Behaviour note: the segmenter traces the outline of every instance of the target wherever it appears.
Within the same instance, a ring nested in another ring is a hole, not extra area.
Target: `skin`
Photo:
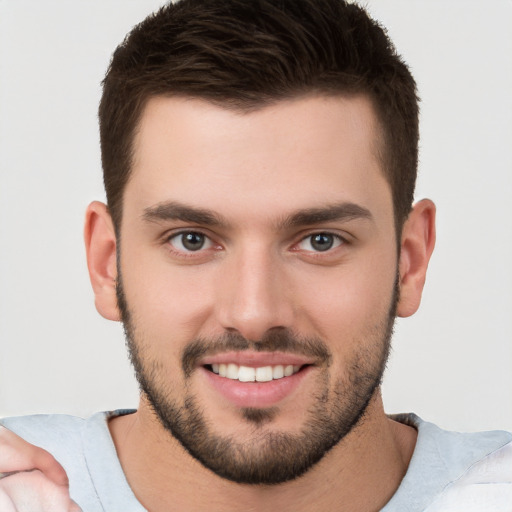
[[[3,427],[0,427],[0,511],[5,512],[79,512],[80,508],[72,501],[69,495],[69,484],[67,476],[61,465],[46,451],[30,444]]]
[[[305,336],[322,338],[333,356],[327,386],[331,391],[337,379],[347,375],[348,364],[363,346],[372,357],[376,340],[374,334],[388,314],[397,272],[401,293],[396,314],[407,317],[418,309],[428,262],[434,246],[434,205],[426,199],[416,205],[404,227],[398,257],[391,194],[377,157],[379,128],[370,101],[363,97],[306,97],[276,104],[248,114],[230,111],[199,100],[179,98],[153,98],[145,108],[136,138],[133,171],[124,194],[120,259],[124,290],[141,349],[160,371],[178,401],[191,389],[215,433],[256,447],[254,425],[244,419],[241,411],[213,388],[198,367],[185,382],[179,358],[187,344],[198,338],[213,338],[229,331],[257,342],[271,329],[286,328]],[[174,510],[267,510],[271,506],[284,510],[378,510],[391,498],[405,472],[414,447],[416,431],[386,418],[379,389],[370,401],[363,420],[317,464],[300,478],[275,486],[239,485],[215,475],[190,456],[160,424],[143,394],[138,413],[111,421],[110,428],[126,476],[140,502],[152,512]],[[108,319],[119,321],[115,285],[118,276],[115,233],[106,206],[96,202],[88,208],[85,234],[89,269],[99,312]],[[262,428],[266,432],[299,433],[318,393],[324,367],[314,365],[293,392],[277,403],[277,413]],[[207,209],[224,220],[218,227],[182,220],[148,218],[145,213],[173,201],[190,207]],[[291,226],[281,221],[305,210],[349,203],[364,208],[368,215]],[[205,233],[212,243],[194,253],[184,251],[175,235],[181,229]],[[339,236],[333,249],[323,252],[314,251],[309,236],[321,232]]]

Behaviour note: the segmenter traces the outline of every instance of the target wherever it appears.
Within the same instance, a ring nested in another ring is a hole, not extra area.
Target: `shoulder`
[[[63,434],[68,438],[77,436],[85,421],[83,418],[68,415],[56,414],[49,415],[43,414],[4,418],[0,419],[0,424],[19,435],[19,436],[35,445],[37,440],[43,440],[49,437],[58,437]]]
[[[427,422],[412,413],[411,414],[397,415],[391,418],[416,428],[418,432],[418,438],[411,464],[416,462],[420,465],[437,464],[446,468],[450,477],[457,478],[480,461],[484,460],[489,456],[503,448],[507,452],[506,446],[512,442],[512,433],[500,430],[479,432],[459,432],[445,430],[432,423]]]
[[[104,510],[103,503],[112,494],[119,498],[119,502],[123,503],[123,499],[134,499],[122,472],[108,426],[108,419],[114,416],[134,412],[128,409],[119,411],[98,413],[86,419],[74,416],[56,414],[52,415],[33,415],[0,419],[0,424],[12,431],[25,440],[48,451],[64,468],[69,478],[71,496],[83,509],[92,512]],[[140,510],[134,506],[125,510]],[[110,487],[106,491],[103,487]]]
[[[437,512],[446,512],[463,510],[467,512],[493,512],[510,511],[512,500],[512,433],[504,431],[469,433],[446,431],[431,423],[426,422],[412,414],[394,416],[393,419],[414,427],[418,432],[417,444],[407,472],[397,492],[385,510],[400,510],[402,506],[408,505],[405,509],[412,511]]]
[[[0,419],[0,424],[12,431],[30,443],[45,449],[54,455],[61,463],[60,458],[66,459],[71,453],[75,458],[83,452],[84,441],[92,434],[97,442],[103,440],[110,441],[107,423],[109,418],[114,416],[134,412],[130,410],[119,410],[110,412],[100,412],[86,419],[75,416],[60,414],[40,414],[6,418]]]
[[[425,512],[456,512],[462,508],[467,512],[478,512],[482,511],[491,512],[510,512],[512,505],[512,441],[509,442],[487,455],[476,461],[457,479],[449,484]]]
[[[0,424],[16,434],[31,444],[42,448],[49,452],[64,468],[70,481],[70,490],[72,498],[83,507],[83,503],[92,504],[89,508],[92,511],[100,510],[95,502],[91,503],[88,497],[95,494],[89,475],[82,442],[82,432],[87,421],[78,417],[63,415],[37,415],[5,418],[0,420]]]
[[[70,456],[76,459],[77,453],[81,452],[81,433],[86,421],[82,418],[73,416],[57,414],[49,415],[38,414],[34,415],[5,418],[0,420],[0,424],[18,435],[31,444],[41,447],[48,451],[63,465],[64,460]]]
[[[77,471],[81,473],[85,471],[86,467],[83,451],[83,432],[87,424],[87,420],[74,416],[58,414],[39,414],[26,416],[4,418],[0,420],[0,424],[13,432],[31,444],[43,448],[53,455],[65,469],[68,475]]]

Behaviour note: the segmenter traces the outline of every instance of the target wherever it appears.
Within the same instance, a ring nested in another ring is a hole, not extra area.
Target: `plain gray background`
[[[128,30],[163,2],[152,0],[0,0],[0,415],[57,411],[87,416],[96,410],[137,406],[137,389],[126,357],[121,326],[102,319],[95,311],[85,263],[82,239],[83,212],[89,201],[103,198],[96,113],[102,79],[111,54]],[[422,99],[420,173],[416,198],[431,197],[438,205],[438,241],[429,272],[422,308],[413,318],[397,321],[393,355],[385,379],[384,396],[388,412],[413,411],[450,429],[469,430],[512,427],[512,38],[512,2],[508,0],[375,0],[367,3],[370,12],[383,23],[416,77]]]

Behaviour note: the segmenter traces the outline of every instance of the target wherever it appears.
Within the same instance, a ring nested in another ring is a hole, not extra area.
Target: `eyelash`
[[[318,254],[329,253],[331,252],[340,246],[347,243],[346,239],[337,234],[331,232],[325,231],[321,231],[319,232],[311,233],[301,239],[296,246],[303,244],[309,240],[310,245],[313,245],[313,241],[314,237],[327,237],[331,239],[331,244],[323,250],[307,250],[308,253]]]
[[[199,230],[182,230],[166,237],[165,241],[170,250],[181,257],[192,258],[204,253],[207,249],[221,250],[222,246],[214,242],[210,236]],[[301,237],[299,241],[293,244],[292,250],[297,252],[301,251],[300,245],[308,242],[312,245],[314,237],[328,237],[332,239],[331,245],[324,250],[305,250],[306,253],[319,257],[323,254],[330,254],[339,247],[349,243],[347,239],[338,234],[327,231],[319,231],[310,233],[305,236]],[[186,248],[183,244],[183,237],[187,235],[195,235],[203,238],[203,244],[195,251]],[[178,241],[182,248],[176,248],[172,243],[173,239]],[[206,243],[207,247],[203,247]]]
[[[208,249],[212,248],[215,244],[210,236],[198,230],[182,230],[166,237],[165,241],[170,250],[174,253],[182,257],[196,257]],[[193,236],[192,235],[198,236],[203,238],[203,244],[196,250],[188,250],[183,244],[185,235]],[[173,240],[179,241],[182,248],[177,248],[172,244]],[[208,247],[204,248],[205,243]],[[217,247],[221,247],[218,244]]]

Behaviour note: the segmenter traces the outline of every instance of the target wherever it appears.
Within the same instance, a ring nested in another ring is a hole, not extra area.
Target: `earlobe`
[[[96,201],[87,206],[84,233],[88,268],[91,282],[95,296],[95,304],[98,311],[105,318],[116,321],[120,320],[120,314],[117,306],[116,287],[117,272],[116,253],[116,239],[114,227],[110,214],[106,205]]]
[[[432,201],[425,199],[415,205],[404,225],[402,232],[399,268],[400,288],[400,297],[396,314],[401,317],[406,317],[415,313],[419,307],[429,261],[435,245],[435,206]]]

